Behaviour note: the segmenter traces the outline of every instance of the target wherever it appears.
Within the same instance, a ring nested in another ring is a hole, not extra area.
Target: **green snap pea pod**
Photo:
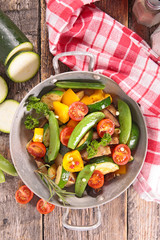
[[[131,131],[132,125],[132,118],[130,109],[127,103],[123,101],[120,98],[118,101],[119,120],[120,126],[120,130],[121,130],[119,138],[119,142],[123,144],[127,144],[127,142],[129,139]]]
[[[49,131],[50,133],[49,142],[48,157],[49,162],[54,161],[57,156],[59,152],[60,146],[59,129],[58,121],[57,120],[54,113],[51,111],[50,110],[49,117]]]
[[[85,166],[79,173],[76,180],[75,186],[75,190],[76,196],[81,197],[82,197],[83,193],[84,192],[88,182],[90,178],[96,167],[96,164],[89,164]]]
[[[136,148],[139,138],[139,134],[140,134],[138,126],[136,123],[132,122],[132,127],[129,139],[127,143],[128,147],[132,150]]]
[[[86,82],[79,82],[72,80],[73,81],[66,80],[68,81],[63,80],[65,81],[59,81],[55,83],[56,87],[65,88],[80,89],[104,89],[105,87],[105,85],[100,82],[95,82],[97,81],[91,82],[87,82],[87,80],[84,81]]]
[[[6,159],[0,154],[0,169],[10,175],[14,176],[18,176],[18,175],[13,165]]]
[[[74,129],[69,139],[68,146],[69,148],[74,149],[75,149],[77,145],[86,133],[88,131],[97,123],[104,118],[105,118],[105,114],[101,112],[94,112],[89,114],[80,121]]]
[[[5,181],[5,176],[2,170],[0,170],[0,183],[6,182]]]

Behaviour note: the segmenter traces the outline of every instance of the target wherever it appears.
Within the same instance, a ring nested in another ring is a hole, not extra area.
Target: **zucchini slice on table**
[[[32,78],[37,72],[39,68],[40,64],[40,58],[38,54],[34,52],[28,51],[20,51],[10,58],[6,66],[6,72],[9,78],[15,82],[24,82]]]
[[[28,50],[32,51],[33,47],[32,43],[28,40],[28,39],[22,32],[13,22],[5,13],[0,10],[0,61],[5,65],[6,65],[8,61],[13,55],[19,51],[23,51],[21,50],[28,51]]]
[[[97,81],[91,82],[87,82],[87,80],[84,82],[80,82],[80,78],[78,83],[76,80],[68,81],[59,81],[55,83],[56,86],[62,88],[80,89],[104,89],[105,87],[105,85],[100,82],[95,82]]]
[[[2,103],[0,105],[0,131],[5,133],[9,133],[10,131],[13,118],[14,115],[19,105],[19,102],[9,99],[11,100],[6,100]]]
[[[0,103],[2,103],[5,99],[7,97],[8,91],[8,86],[5,80],[0,76]]]

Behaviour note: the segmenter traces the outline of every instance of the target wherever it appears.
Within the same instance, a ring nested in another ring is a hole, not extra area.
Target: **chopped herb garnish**
[[[98,148],[100,145],[105,146],[112,140],[111,135],[109,133],[105,133],[103,137],[102,137],[100,142],[99,142],[96,140],[91,141],[91,142],[87,147],[88,158],[92,158],[93,157],[97,154],[98,150]]]
[[[27,111],[32,111],[30,110],[34,109],[38,115],[36,118],[31,116],[32,115],[27,116],[25,121],[24,124],[25,122],[25,127],[28,129],[32,129],[38,126],[39,125],[39,121],[40,117],[44,116],[42,115],[46,116],[48,115],[50,110],[49,109],[47,105],[47,104],[44,103],[39,100],[41,99],[33,96],[30,96],[28,99],[26,107]]]
[[[39,124],[39,120],[35,118],[30,115],[29,114],[26,118],[25,122],[24,123],[26,128],[28,129],[32,129],[38,126]]]
[[[27,107],[26,105],[27,111],[33,110],[31,109],[35,109],[36,113],[40,114],[44,114],[42,115],[47,116],[49,113],[49,109],[47,105],[47,104],[44,103],[39,100],[41,99],[33,96],[30,96],[28,100]]]

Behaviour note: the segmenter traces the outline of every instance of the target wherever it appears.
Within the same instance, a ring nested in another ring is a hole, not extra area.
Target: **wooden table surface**
[[[36,209],[37,195],[29,204],[22,206],[16,203],[14,196],[16,191],[23,183],[19,177],[6,176],[6,182],[0,185],[0,239],[3,240],[67,240],[127,240],[156,240],[160,239],[160,210],[158,204],[151,202],[147,202],[141,199],[132,186],[115,200],[100,207],[102,214],[102,223],[100,227],[92,231],[83,231],[85,232],[66,230],[62,225],[62,219],[65,209],[58,207],[51,213],[45,216],[38,213]],[[52,56],[49,52],[48,43],[47,28],[45,22],[45,0],[0,0],[0,7],[18,26],[27,36],[34,45],[35,51],[39,53],[41,57],[41,67],[38,74],[32,80],[25,83],[16,84],[7,78],[4,72],[4,67],[0,64],[0,73],[7,81],[9,88],[8,99],[12,98],[19,101],[26,95],[31,88],[48,77],[53,74],[52,61]],[[153,29],[149,29],[136,23],[136,21],[132,13],[133,0],[103,0],[96,3],[97,6],[123,24],[135,31],[149,43],[150,43],[149,35]],[[94,209],[88,209],[86,210],[74,210],[69,213],[70,221],[74,224],[92,224],[95,220],[95,216]],[[10,160],[11,160],[9,148],[9,134],[0,133],[0,153]],[[67,67],[61,64],[61,71],[69,71]]]

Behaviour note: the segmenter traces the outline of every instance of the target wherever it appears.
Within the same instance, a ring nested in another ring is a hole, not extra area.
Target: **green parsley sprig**
[[[33,129],[39,125],[39,121],[40,117],[45,116],[47,116],[48,115],[50,110],[49,109],[47,105],[48,104],[46,104],[42,102],[41,103],[41,99],[34,96],[30,96],[28,99],[26,107],[27,111],[30,111],[34,109],[37,114],[38,114],[37,118],[34,117],[30,115],[27,116],[25,121],[24,123],[26,128],[29,129]]]
[[[97,140],[96,140],[91,141],[91,142],[87,147],[88,158],[92,158],[93,157],[97,154],[98,150],[98,149],[100,145],[105,146],[112,140],[111,135],[109,133],[105,133],[103,137],[101,139],[99,143]]]

